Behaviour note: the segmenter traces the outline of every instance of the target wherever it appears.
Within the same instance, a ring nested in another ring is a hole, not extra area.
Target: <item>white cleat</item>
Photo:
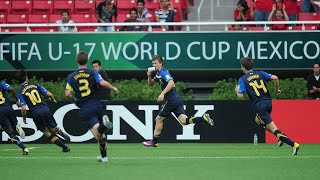
[[[102,156],[100,155],[98,156],[97,157],[97,161],[103,163],[107,163],[108,162],[108,158],[106,157],[102,158]]]
[[[16,126],[16,130],[21,138],[24,139],[25,137],[25,132],[24,131],[18,123]]]
[[[109,119],[107,115],[103,115],[102,120],[103,124],[109,129],[112,129],[113,128],[113,124]]]

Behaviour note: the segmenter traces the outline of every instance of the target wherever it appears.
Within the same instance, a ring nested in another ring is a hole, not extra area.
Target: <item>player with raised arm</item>
[[[156,123],[153,136],[153,139],[149,141],[143,142],[143,145],[147,147],[157,147],[158,145],[159,138],[161,134],[163,127],[164,120],[173,112],[183,126],[184,125],[193,124],[203,122],[207,122],[210,126],[214,126],[214,121],[210,118],[209,114],[205,114],[201,117],[187,117],[185,114],[183,100],[177,92],[175,87],[174,80],[170,74],[163,66],[163,58],[158,55],[154,55],[152,60],[152,64],[155,69],[156,75],[151,79],[152,71],[150,70],[147,71],[148,80],[148,84],[151,86],[157,82],[161,87],[162,91],[157,100],[157,102],[162,104],[161,108],[156,119],[155,118]]]

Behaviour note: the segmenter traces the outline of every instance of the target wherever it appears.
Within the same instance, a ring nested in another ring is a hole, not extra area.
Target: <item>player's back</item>
[[[255,104],[255,103],[266,100],[269,101],[272,99],[268,88],[267,86],[267,82],[265,81],[269,81],[272,75],[267,73],[263,71],[250,71],[241,77],[245,85],[246,89],[246,91],[251,102]]]
[[[3,81],[1,82],[0,83],[0,108],[3,107],[11,106],[11,104],[6,92],[7,91],[9,90],[10,86],[11,85],[9,85]]]
[[[41,109],[48,106],[44,99],[43,100],[43,96],[46,96],[46,94],[48,91],[39,84],[37,83],[32,83],[29,82],[22,84],[18,92],[18,97],[20,102],[22,106],[25,105],[27,105],[28,106],[30,111],[40,110]]]
[[[67,87],[70,86],[74,92],[77,100],[77,104],[80,108],[84,105],[88,105],[93,104],[100,103],[100,95],[98,92],[98,79],[102,81],[102,78],[98,72],[96,71],[84,68],[85,69],[79,69],[72,73],[68,75],[67,81],[68,83]]]

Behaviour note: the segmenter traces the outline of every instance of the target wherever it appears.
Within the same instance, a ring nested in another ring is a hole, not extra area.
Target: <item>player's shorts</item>
[[[270,123],[271,121],[272,123],[272,119],[270,115],[272,111],[272,102],[271,100],[269,101],[265,101],[257,102],[255,105],[255,109],[257,118],[263,122],[264,124],[265,125]]]
[[[7,106],[5,107],[1,107],[0,110],[0,124],[3,129],[4,130],[8,129],[11,125],[12,129],[13,127],[14,129],[17,124],[17,119],[14,111],[11,106]]]
[[[37,108],[37,109],[32,111],[31,113],[33,118],[33,120],[37,128],[42,131],[43,130],[46,128],[54,128],[58,125],[57,124],[49,108],[50,107],[40,107],[42,108]]]
[[[164,103],[161,107],[159,111],[158,115],[162,117],[166,117],[172,114],[170,113],[173,112],[178,118],[181,114],[185,114],[183,100],[179,97],[171,99],[170,99],[164,102]]]
[[[102,107],[103,109],[102,103],[98,102],[94,104],[90,104],[84,105],[80,108],[80,119],[83,123],[89,130],[96,124],[101,122],[103,114]]]

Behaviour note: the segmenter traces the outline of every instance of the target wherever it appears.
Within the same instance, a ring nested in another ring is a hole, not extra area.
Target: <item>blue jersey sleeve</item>
[[[172,76],[170,75],[168,71],[162,71],[161,74],[162,79],[166,81],[166,82],[170,82],[168,81],[173,80]]]
[[[19,92],[18,94],[17,92],[18,99],[21,105],[21,106],[25,106],[26,104],[26,102],[22,94]]]
[[[39,84],[36,84],[40,90],[41,94],[45,96],[47,95],[45,94],[49,91],[47,89],[43,87]]]
[[[266,73],[268,72],[261,71],[261,73],[264,79],[266,80],[270,80],[272,75],[273,74]]]
[[[1,81],[3,82],[0,83],[4,90],[9,91],[9,88],[10,90],[11,86],[5,82]]]
[[[98,73],[100,72],[94,71],[94,75],[96,83],[100,84],[100,83],[103,79],[101,75]]]
[[[242,78],[240,78],[238,82],[238,93],[240,94],[244,94],[246,91],[246,87],[244,82]]]

